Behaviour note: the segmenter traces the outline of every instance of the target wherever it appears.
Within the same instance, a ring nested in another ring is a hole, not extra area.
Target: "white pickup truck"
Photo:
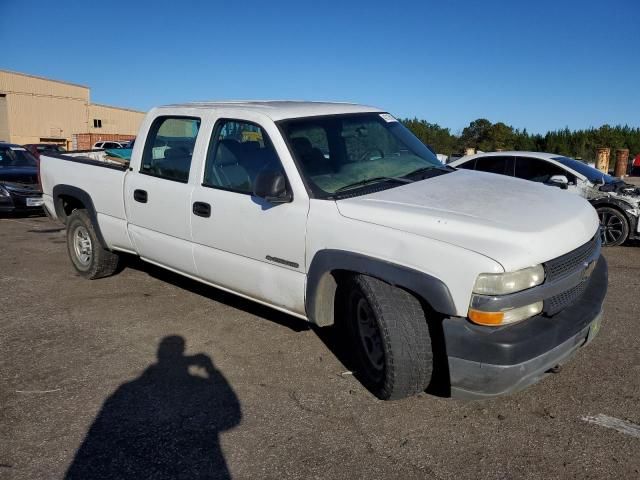
[[[520,390],[564,362],[597,334],[607,287],[607,265],[600,253],[599,221],[594,209],[582,198],[519,179],[443,166],[432,152],[391,115],[377,108],[348,104],[304,102],[223,102],[173,105],[152,109],[143,121],[128,166],[54,153],[42,154],[40,172],[47,214],[67,224],[68,252],[75,269],[90,280],[115,273],[122,251],[183,275],[270,306],[323,327],[335,324],[352,344],[359,380],[381,399],[397,399],[425,390],[436,378],[445,379],[452,397],[482,398]]]

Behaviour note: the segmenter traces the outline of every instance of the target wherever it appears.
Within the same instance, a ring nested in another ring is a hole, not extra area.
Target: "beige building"
[[[90,103],[90,87],[10,71],[0,70],[0,140],[18,144],[39,143],[58,143],[71,150],[80,147],[87,148],[79,138],[86,139],[90,138],[92,142],[103,140],[111,140],[131,138],[136,135],[139,126],[144,116],[143,112],[127,109]]]

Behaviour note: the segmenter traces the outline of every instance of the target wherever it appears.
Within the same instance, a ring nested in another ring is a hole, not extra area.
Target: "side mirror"
[[[553,175],[549,180],[547,183],[550,185],[559,187],[562,189],[567,189],[568,187],[568,178],[564,175]]]
[[[273,204],[288,203],[292,201],[292,196],[287,188],[286,179],[282,171],[266,170],[258,173],[258,174],[254,182],[253,193],[256,197],[260,197]]]

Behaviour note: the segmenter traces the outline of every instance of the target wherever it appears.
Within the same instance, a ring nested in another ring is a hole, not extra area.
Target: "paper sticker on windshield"
[[[380,114],[380,117],[387,122],[397,122],[397,118],[396,120],[392,115],[387,113],[382,113],[384,114]]]
[[[10,147],[11,150],[16,151],[26,151],[26,149],[22,147]]]

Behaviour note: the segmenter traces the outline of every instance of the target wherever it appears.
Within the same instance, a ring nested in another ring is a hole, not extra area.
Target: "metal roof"
[[[2,72],[31,78],[68,85],[81,88],[90,89],[88,86],[71,82],[53,79],[41,76],[23,73],[4,69],[0,69],[0,72]]]

